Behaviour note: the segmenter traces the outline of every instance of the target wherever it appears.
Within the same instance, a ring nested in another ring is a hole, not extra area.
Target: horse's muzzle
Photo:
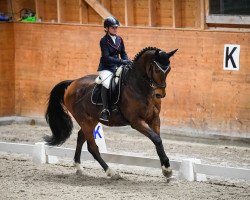
[[[167,95],[156,94],[155,97],[159,99],[162,98],[163,98]]]
[[[161,99],[159,98],[163,98],[167,95],[166,94],[165,90],[155,90],[155,94],[154,94],[156,98]]]

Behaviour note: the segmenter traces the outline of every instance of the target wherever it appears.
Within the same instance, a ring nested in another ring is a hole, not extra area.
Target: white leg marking
[[[162,172],[165,177],[170,178],[172,175],[172,169],[169,167],[166,168],[165,166],[162,166]]]
[[[74,164],[77,170],[76,173],[78,175],[82,175],[83,173],[83,167],[78,163],[76,163]]]
[[[110,177],[114,175],[115,173],[112,169],[108,168],[106,172],[106,175]]]
[[[106,175],[110,177],[112,178],[110,179],[115,179],[116,180],[121,178],[121,175],[120,177],[119,173],[116,172],[109,168],[106,170]]]
[[[165,166],[162,166],[162,170],[168,172],[172,172],[172,169],[170,167],[166,168]]]

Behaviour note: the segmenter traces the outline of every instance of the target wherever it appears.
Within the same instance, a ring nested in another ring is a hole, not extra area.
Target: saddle
[[[118,68],[117,69],[113,76],[112,75],[109,91],[109,101],[112,109],[110,110],[117,110],[117,105],[120,99],[121,89],[121,85],[125,83],[125,78],[127,73],[130,68],[128,66],[124,65],[123,67],[123,65]],[[96,79],[96,84],[92,91],[91,100],[91,102],[95,105],[103,105],[101,95],[101,90],[102,86],[100,77],[98,76]]]

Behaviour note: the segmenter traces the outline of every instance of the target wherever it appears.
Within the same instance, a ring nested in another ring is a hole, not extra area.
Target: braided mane
[[[147,47],[143,49],[138,53],[136,54],[133,61],[135,61],[139,59],[142,55],[144,53],[149,50],[161,50],[159,48],[155,47]]]

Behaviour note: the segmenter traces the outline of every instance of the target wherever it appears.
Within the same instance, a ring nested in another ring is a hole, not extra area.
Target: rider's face
[[[111,25],[108,29],[108,32],[112,35],[117,35],[117,27],[113,27]]]

